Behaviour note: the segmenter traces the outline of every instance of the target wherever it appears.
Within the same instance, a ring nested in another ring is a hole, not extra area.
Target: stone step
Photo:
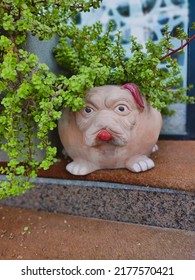
[[[61,214],[12,207],[0,206],[0,259],[7,260],[17,259],[38,260],[108,260],[195,260],[195,232],[145,226],[114,222]]]
[[[159,143],[159,151],[151,156],[157,165],[154,169],[143,173],[135,174],[124,169],[118,170],[105,170],[97,171],[86,176],[74,176],[65,171],[65,167],[66,161],[62,160],[47,171],[39,174],[40,177],[35,181],[36,187],[23,195],[2,200],[1,204],[12,206],[24,207],[82,216],[123,222],[162,227],[194,231],[195,229],[195,141],[161,141]]]
[[[195,141],[184,141],[160,140],[158,143],[159,151],[152,154],[152,158],[155,163],[155,168],[151,170],[145,172],[139,173],[133,173],[129,171],[124,169],[120,169],[112,171],[108,170],[101,170],[97,171],[85,176],[76,176],[72,175],[65,170],[66,160],[62,160],[51,167],[49,171],[44,171],[40,172],[40,177],[50,178],[54,178],[72,180],[79,180],[90,181],[107,182],[125,184],[131,185],[146,186],[169,189],[183,190],[188,191],[195,191]]]

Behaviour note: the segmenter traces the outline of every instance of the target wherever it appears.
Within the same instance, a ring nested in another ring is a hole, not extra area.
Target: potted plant
[[[99,169],[126,168],[134,172],[145,171],[154,167],[154,163],[149,157],[152,152],[158,149],[156,143],[161,129],[162,121],[160,112],[167,114],[175,113],[169,110],[168,105],[177,102],[193,102],[194,98],[185,95],[186,89],[181,87],[182,78],[177,60],[171,56],[175,53],[182,50],[194,37],[188,39],[187,35],[181,29],[177,28],[177,38],[181,40],[181,46],[177,49],[173,49],[172,40],[167,24],[164,29],[164,37],[159,43],[155,43],[151,40],[146,41],[146,50],[143,51],[143,46],[137,43],[136,38],[131,37],[131,51],[132,55],[131,59],[126,59],[124,50],[121,44],[121,37],[119,31],[113,41],[111,36],[113,24],[109,25],[106,33],[102,35],[102,25],[98,23],[91,27],[85,26],[82,30],[78,30],[73,24],[66,32],[55,49],[55,56],[60,65],[64,68],[66,75],[71,74],[66,88],[71,97],[77,95],[75,101],[80,102],[85,98],[86,106],[77,113],[65,109],[59,122],[59,134],[66,152],[74,160],[65,167],[71,173],[75,175],[85,175]]]
[[[63,76],[59,77],[50,71],[47,65],[40,63],[38,57],[33,53],[26,51],[26,42],[28,34],[35,35],[41,40],[48,40],[57,34],[61,35],[66,28],[67,22],[79,12],[82,11],[86,12],[92,7],[97,8],[101,1],[99,0],[92,0],[86,1],[80,0],[75,3],[75,1],[46,1],[34,0],[30,1],[18,0],[3,0],[0,4],[0,109],[0,150],[4,151],[7,155],[9,160],[7,164],[0,167],[0,173],[6,175],[7,181],[0,181],[0,198],[20,194],[34,185],[30,182],[36,176],[39,169],[48,169],[56,160],[56,147],[53,147],[49,138],[49,132],[53,130],[57,125],[56,121],[60,118],[61,112],[61,106],[66,106],[65,96],[66,96],[65,88],[67,79]],[[44,150],[44,155],[41,161],[37,159]]]
[[[36,177],[39,169],[47,169],[57,160],[56,156],[57,148],[53,147],[49,139],[49,133],[57,126],[57,122],[61,117],[63,108],[69,108],[73,113],[85,107],[86,92],[92,88],[107,85],[121,85],[127,83],[131,83],[130,87],[138,87],[142,95],[141,99],[156,110],[168,112],[167,107],[170,103],[181,102],[193,102],[193,98],[188,97],[184,94],[186,90],[180,87],[181,77],[179,67],[176,60],[171,58],[172,53],[182,50],[194,37],[188,39],[186,34],[179,30],[178,37],[183,42],[180,48],[172,50],[171,35],[166,26],[164,36],[160,43],[156,44],[150,40],[146,44],[146,52],[142,51],[142,46],[137,43],[135,38],[131,38],[133,58],[126,60],[124,51],[120,43],[121,37],[119,32],[114,39],[109,37],[113,25],[109,26],[107,32],[102,33],[102,28],[100,23],[79,30],[74,22],[66,23],[80,11],[87,11],[92,7],[97,8],[101,1],[77,1],[77,5],[74,1],[40,1],[36,0],[30,1],[17,0],[13,1],[5,0],[0,4],[0,18],[2,34],[0,40],[0,57],[1,61],[0,72],[0,145],[0,149],[8,153],[9,161],[6,166],[0,166],[0,173],[6,175],[7,181],[0,181],[0,198],[20,194],[33,186],[31,179]],[[57,33],[61,38],[54,52],[57,61],[64,69],[64,75],[57,76],[48,69],[47,65],[39,63],[37,56],[25,50],[26,37],[28,32],[39,37],[39,39],[49,39]],[[37,158],[38,151],[44,151],[45,155],[40,162]],[[167,72],[158,66],[162,61],[166,61]]]

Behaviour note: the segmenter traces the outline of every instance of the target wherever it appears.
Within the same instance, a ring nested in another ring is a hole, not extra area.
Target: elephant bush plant
[[[0,198],[21,194],[33,186],[32,179],[36,177],[39,170],[48,168],[57,161],[56,155],[57,149],[51,145],[48,134],[56,127],[61,115],[61,109],[67,107],[74,111],[79,110],[85,105],[84,101],[86,90],[103,84],[123,84],[127,82],[131,82],[136,84],[152,106],[162,112],[169,113],[167,105],[177,102],[194,102],[194,98],[186,95],[186,89],[181,87],[182,78],[177,60],[172,56],[175,52],[182,51],[195,37],[190,38],[179,28],[177,36],[181,42],[181,46],[174,50],[172,44],[172,37],[166,25],[164,29],[164,36],[159,43],[155,43],[151,40],[146,41],[146,51],[137,43],[136,38],[131,37],[131,51],[133,55],[130,59],[126,58],[124,49],[121,44],[121,35],[119,31],[114,38],[110,34],[113,27],[110,23],[106,32],[102,32],[102,25],[98,22],[91,26],[86,26],[79,30],[73,20],[79,12],[88,12],[91,7],[98,8],[102,0],[71,0],[67,1],[61,0],[2,0],[0,4],[0,124],[0,149],[8,153],[9,161],[5,167],[0,166],[0,173],[6,175],[6,180],[0,182]],[[25,47],[28,33],[35,35],[41,40],[48,40],[57,34],[60,38],[59,42],[54,51],[54,56],[63,69],[65,75],[57,75],[51,72],[47,65],[40,63],[36,55],[27,51]],[[41,150],[45,150],[45,155],[41,162],[37,160],[37,156]],[[158,67],[163,63],[167,62],[164,67]]]

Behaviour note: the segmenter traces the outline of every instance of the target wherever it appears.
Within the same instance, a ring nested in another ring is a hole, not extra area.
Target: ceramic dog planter
[[[158,139],[162,124],[162,118],[160,113],[149,105],[141,94],[138,88],[135,84],[129,83],[122,86],[108,85],[96,87],[88,91],[86,98],[86,107],[78,112],[72,112],[67,109],[64,110],[58,126],[60,138],[66,153],[74,160],[66,166],[67,171],[75,175],[85,175],[99,169],[111,169],[126,168],[133,172],[138,172],[145,171],[154,167],[154,163],[149,157],[151,153],[157,149],[156,143]]]

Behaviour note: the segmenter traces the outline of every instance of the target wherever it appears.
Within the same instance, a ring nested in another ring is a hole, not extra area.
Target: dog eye
[[[126,105],[121,105],[123,104],[116,106],[115,110],[120,113],[124,113],[130,110],[129,109]]]
[[[90,107],[88,106],[84,108],[84,112],[87,114],[89,114],[93,112],[94,110]]]

